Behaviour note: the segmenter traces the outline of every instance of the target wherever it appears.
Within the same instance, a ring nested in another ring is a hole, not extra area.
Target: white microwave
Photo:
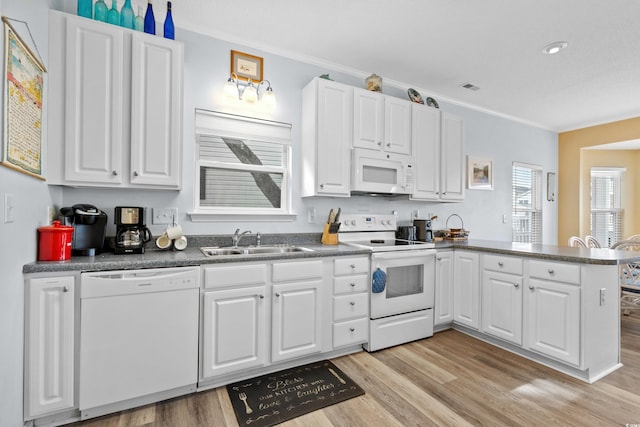
[[[411,157],[405,155],[393,154],[366,149],[355,148],[353,151],[352,174],[352,193],[385,194],[413,194],[413,166]]]

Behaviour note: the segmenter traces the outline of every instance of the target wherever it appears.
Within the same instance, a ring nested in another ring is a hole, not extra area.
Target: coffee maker
[[[140,254],[144,253],[144,245],[153,238],[150,231],[145,225],[144,218],[144,208],[140,207],[115,207],[115,218],[116,230],[114,254]]]
[[[74,230],[72,238],[72,255],[89,256],[94,256],[102,253],[103,249],[107,223],[107,214],[94,206],[89,204],[76,204],[70,207],[64,207],[60,209],[63,225],[73,226]]]
[[[414,219],[413,223],[416,228],[416,239],[420,241],[427,242],[431,242],[434,240],[432,227],[432,223],[431,219]]]

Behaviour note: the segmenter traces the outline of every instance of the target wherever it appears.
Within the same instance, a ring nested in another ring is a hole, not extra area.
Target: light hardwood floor
[[[353,379],[366,391],[366,395],[331,406],[284,423],[284,427],[337,426],[481,426],[606,426],[640,424],[640,312],[622,318],[622,368],[594,384],[587,384],[452,330],[439,333],[431,338],[372,353],[362,352],[332,360],[335,364]],[[225,387],[183,397],[74,424],[81,427],[152,426],[190,427],[195,426],[238,426]]]

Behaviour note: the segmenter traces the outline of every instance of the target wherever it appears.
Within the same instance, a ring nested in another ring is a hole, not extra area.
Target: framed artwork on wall
[[[468,156],[468,167],[467,171],[468,179],[468,189],[487,190],[493,190],[493,181],[492,160],[483,158]]]
[[[235,74],[238,78],[240,80],[248,81],[249,79],[255,82],[259,82],[263,80],[263,58],[256,56],[233,50],[231,50],[231,74]]]

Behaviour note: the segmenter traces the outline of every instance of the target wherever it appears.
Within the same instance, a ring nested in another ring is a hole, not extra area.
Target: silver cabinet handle
[[[262,295],[259,295],[260,300],[261,299],[264,299],[265,298],[264,295],[260,294]]]
[[[349,332],[354,332],[355,330],[356,329],[352,327],[348,329],[351,331]]]
[[[519,288],[519,284],[518,283],[514,283],[514,287],[517,288]]]
[[[378,146],[382,146],[383,142],[381,141],[380,140],[377,144]]]
[[[440,261],[441,261],[442,258],[441,257],[437,257],[437,260]]]
[[[387,143],[386,146],[386,147],[390,147],[391,145],[391,143]]]
[[[64,286],[63,288],[63,292],[67,292],[69,291],[69,287],[68,286]]]
[[[504,263],[503,265],[503,262],[498,262],[498,266],[501,267],[503,267]]]
[[[277,297],[280,297],[280,293],[275,293],[276,298]]]
[[[320,184],[319,186],[322,190],[324,188],[324,184]]]
[[[536,288],[532,285],[530,285],[529,288],[530,290],[534,290]]]
[[[351,301],[350,304],[351,306],[355,306],[355,302],[353,301]]]
[[[355,270],[356,266],[355,264],[351,264],[350,266],[353,270],[354,268]]]
[[[356,284],[352,282],[351,284],[350,282],[350,285],[352,288],[356,286]]]
[[[132,173],[134,174],[132,175],[137,177],[138,176],[138,172],[136,171],[135,171]]]
[[[553,273],[554,275],[554,270],[552,269],[548,269],[548,273],[552,275]]]
[[[119,173],[115,170],[113,170],[112,173],[113,176],[117,176],[118,174]]]

